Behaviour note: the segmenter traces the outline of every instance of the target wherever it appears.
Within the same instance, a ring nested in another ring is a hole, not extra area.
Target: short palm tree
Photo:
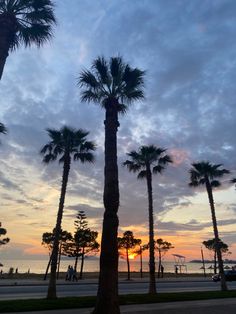
[[[119,192],[117,156],[117,132],[119,125],[118,114],[124,114],[128,108],[128,105],[135,101],[143,98],[143,82],[144,72],[136,68],[132,68],[127,64],[124,63],[121,57],[110,58],[109,62],[102,57],[98,57],[93,63],[91,70],[84,70],[79,77],[78,84],[82,89],[82,101],[98,103],[105,111],[105,148],[104,193],[103,198],[105,210],[104,216],[102,237],[100,261],[100,270],[98,294],[94,313],[102,313],[104,314],[111,313],[115,314],[120,313],[118,295],[118,259],[117,238],[118,224]]]
[[[217,224],[213,194],[213,188],[221,185],[220,181],[215,179],[223,177],[225,174],[229,174],[229,171],[221,168],[223,166],[220,164],[212,164],[208,161],[204,161],[192,164],[192,167],[189,172],[190,174],[190,181],[189,185],[192,187],[197,187],[201,185],[205,185],[208,196],[211,211],[213,227],[214,234],[215,238],[217,257],[218,257],[219,271],[221,278],[221,290],[227,290],[227,287],[224,274],[224,269],[223,264],[222,253],[220,247],[220,241]]]
[[[59,130],[47,129],[48,134],[51,139],[49,143],[44,146],[41,150],[41,154],[44,155],[43,162],[47,164],[56,160],[59,158],[59,163],[63,163],[63,170],[61,190],[59,205],[55,230],[53,246],[51,257],[51,271],[48,290],[47,298],[56,298],[56,274],[57,264],[61,227],[66,191],[72,158],[75,161],[79,161],[83,163],[88,162],[94,162],[94,156],[92,152],[95,150],[95,146],[93,142],[85,140],[89,132],[85,131],[81,129],[76,130],[70,127],[64,126]]]
[[[53,8],[53,4],[51,0],[0,0],[0,81],[1,79],[6,60],[9,54],[9,51],[16,49],[21,45],[30,46],[34,44],[39,47],[46,41],[52,37],[52,26],[56,23]]]
[[[167,149],[159,148],[153,145],[148,146],[141,146],[138,151],[132,151],[127,154],[130,158],[123,163],[127,167],[129,171],[134,172],[138,172],[137,179],[146,179],[147,184],[148,198],[149,222],[149,272],[150,276],[149,287],[149,294],[155,294],[156,292],[155,273],[155,269],[154,236],[153,205],[152,184],[152,174],[162,173],[165,168],[167,164],[171,163],[172,161],[169,155],[165,154],[166,150]]]

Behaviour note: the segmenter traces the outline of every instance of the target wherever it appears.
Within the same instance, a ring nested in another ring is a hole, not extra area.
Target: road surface
[[[20,299],[39,298],[43,298],[46,296],[47,288],[47,284],[43,285],[18,285],[12,286],[0,286],[0,300]],[[157,282],[157,292],[179,292],[202,291],[207,291],[220,290],[220,283],[215,283],[209,280],[210,281],[189,281]],[[88,283],[84,282],[80,282],[71,284],[61,284],[57,285],[57,291],[58,297],[79,296],[89,296],[96,295],[97,289],[97,283]],[[125,282],[119,282],[119,294],[131,294],[133,293],[138,294],[147,293],[148,289],[148,282],[127,281]],[[236,282],[228,282],[228,289],[236,289]]]

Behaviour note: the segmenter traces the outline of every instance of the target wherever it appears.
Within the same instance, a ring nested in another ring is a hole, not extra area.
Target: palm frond
[[[93,67],[97,74],[97,78],[98,76],[100,79],[100,83],[101,83],[110,87],[111,83],[111,78],[109,73],[108,66],[107,62],[104,57],[99,57],[93,61]]]
[[[100,100],[99,93],[97,93],[93,91],[90,89],[88,90],[83,90],[81,93],[81,101],[87,102],[91,102],[92,101],[96,103],[99,103]]]
[[[117,108],[118,113],[123,114],[125,114],[127,111],[127,106],[123,104],[119,104],[118,103]]]
[[[212,181],[211,182],[211,186],[215,188],[216,188],[222,185],[221,184],[218,180],[214,180]]]
[[[82,145],[81,143],[80,150],[81,154],[83,152],[94,151],[96,150],[96,146],[94,142],[89,141],[85,141]]]
[[[51,153],[47,154],[43,157],[43,163],[46,163],[47,164],[56,160],[57,159],[57,155],[53,154],[49,154]]]
[[[203,185],[207,183],[206,182],[205,176],[204,178],[200,178],[199,181],[199,185]]]
[[[7,129],[3,123],[0,123],[0,133],[5,134],[7,133]]]
[[[93,90],[93,91],[96,90],[99,86],[99,82],[98,82],[96,77],[91,71],[85,70],[83,70],[78,79],[77,84],[81,87],[85,86]]]
[[[192,180],[189,184],[190,187],[195,187],[199,186],[199,181],[195,180]]]
[[[95,158],[93,154],[88,152],[86,153],[85,151],[84,153],[78,152],[79,153],[75,153],[74,156],[74,160],[77,161],[75,160],[79,160],[83,163],[87,162],[92,163],[95,161]]]
[[[92,63],[91,71],[85,70],[82,72],[78,80],[78,85],[83,88],[81,94],[82,94],[81,101],[88,101],[99,102],[103,108],[107,109],[109,104],[116,104],[116,110],[123,115],[127,109],[127,105],[144,97],[143,88],[143,77],[145,72],[137,69],[132,69],[129,65],[124,63],[121,57],[111,57],[108,63],[104,57],[99,57]]]
[[[155,174],[160,173],[160,175],[165,168],[163,166],[159,165],[156,166],[154,166],[153,169],[153,173]]]
[[[132,172],[136,172],[140,170],[141,168],[141,166],[139,164],[129,160],[125,160],[127,161],[123,162],[123,166],[126,166],[129,171]]]
[[[9,19],[14,18],[15,23],[14,32],[11,33],[10,41],[10,45],[11,49],[17,48],[20,44],[24,44],[26,46],[30,46],[34,44],[39,47],[47,41],[51,39],[53,32],[53,27],[56,23],[56,19],[54,13],[54,6],[51,0],[6,0],[0,2],[0,14],[5,12]]]
[[[141,170],[143,171],[140,171],[137,177],[137,179],[143,179],[147,177],[147,171],[145,170]]]
[[[165,165],[169,163],[173,163],[173,162],[172,158],[168,155],[164,155],[164,156],[159,158],[159,164],[161,165]],[[167,150],[162,151],[164,152]]]

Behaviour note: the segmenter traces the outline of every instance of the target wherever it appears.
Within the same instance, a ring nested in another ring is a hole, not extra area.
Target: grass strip
[[[40,299],[18,300],[8,300],[0,301],[0,313],[6,312],[18,312],[37,311],[63,309],[83,308],[92,307],[95,305],[96,297],[94,296],[87,297],[71,297],[59,298],[54,300]],[[120,296],[120,305],[142,304],[155,303],[168,302],[183,301],[204,300],[211,299],[228,298],[232,298],[236,297],[236,290],[232,290],[228,291],[210,291],[190,292],[168,293],[158,293],[157,295],[141,294],[136,294],[124,295]]]

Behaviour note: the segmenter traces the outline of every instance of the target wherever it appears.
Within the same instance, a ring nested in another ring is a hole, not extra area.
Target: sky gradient
[[[9,133],[1,136],[0,201],[2,227],[7,229],[11,242],[2,249],[1,256],[15,258],[48,253],[41,245],[41,233],[53,230],[57,213],[62,171],[62,167],[56,163],[44,166],[39,151],[48,140],[45,128],[59,128],[63,125],[86,129],[90,132],[88,139],[97,143],[96,160],[94,165],[73,164],[69,180],[63,223],[63,228],[73,232],[73,222],[78,210],[85,210],[91,229],[101,232],[103,209],[102,196],[103,192],[104,142],[104,112],[98,105],[81,103],[80,98],[80,89],[75,85],[81,70],[90,67],[93,60],[98,56],[110,57],[119,55],[132,66],[145,70],[145,100],[133,104],[125,116],[121,116],[118,137],[118,154],[120,185],[120,234],[127,230],[133,231],[135,236],[147,241],[148,228],[147,194],[145,181],[137,180],[135,174],[129,173],[121,165],[126,159],[126,153],[143,145],[153,144],[167,149],[175,162],[164,173],[153,178],[154,209],[156,238],[160,237],[173,243],[175,247],[172,252],[192,258],[200,258],[201,241],[213,238],[210,209],[204,188],[194,190],[188,187],[189,177],[188,171],[192,162],[204,160],[223,164],[233,175],[224,178],[224,185],[214,192],[220,237],[225,242],[230,245],[231,257],[236,259],[235,231],[236,215],[236,188],[228,181],[235,175],[236,155],[235,145],[236,95],[235,83],[236,79],[236,22],[235,18],[236,2],[224,0],[132,0],[82,0],[57,0],[55,12],[58,22],[52,41],[42,48],[20,49],[11,53],[8,58],[0,85],[0,121],[7,126]]]

